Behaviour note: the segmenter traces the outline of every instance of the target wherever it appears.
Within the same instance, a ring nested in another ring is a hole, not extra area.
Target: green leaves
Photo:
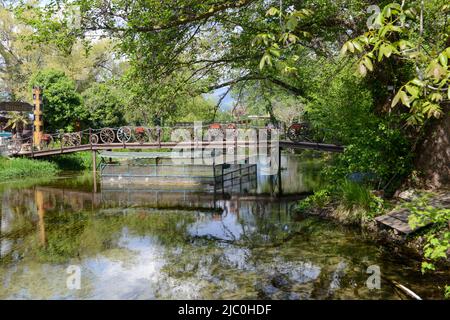
[[[399,90],[392,102],[391,106],[394,107],[398,104],[399,101],[401,101],[404,106],[410,107],[410,101],[405,91],[401,90]]]
[[[448,57],[445,51],[441,53],[438,57],[440,63],[443,67],[447,67],[448,65]]]
[[[342,46],[340,53],[341,56],[344,56],[346,53],[348,51],[352,53],[359,52],[363,52],[363,47],[364,43],[362,43],[358,40],[360,39],[354,39],[356,40],[348,41]]]
[[[434,226],[431,233],[425,236],[426,242],[423,249],[424,260],[421,265],[421,269],[422,273],[436,270],[435,262],[441,260],[445,260],[449,257],[446,256],[450,249],[450,232],[447,227],[450,220],[450,209],[444,208],[430,204],[431,194],[425,194],[404,206],[409,209],[412,214],[409,218],[409,225],[413,228],[424,226],[430,223],[434,224]],[[445,296],[450,298],[450,287],[446,286]]]
[[[383,43],[380,47],[378,53],[378,61],[380,61],[385,57],[389,58],[392,54],[393,52],[397,52],[396,51],[395,47],[387,43]]]
[[[407,84],[406,86],[405,84],[405,88],[410,95],[412,96],[413,100],[418,98],[419,96],[420,91],[417,87],[410,85]]]
[[[259,33],[254,39],[252,43],[252,45],[263,45],[267,46],[271,45],[272,42],[275,41],[275,37],[273,34],[269,33]]]
[[[301,39],[294,34],[289,32],[288,32],[281,34],[280,41],[281,43],[287,46],[293,44],[297,43],[297,42]]]
[[[260,70],[263,70],[266,65],[271,66],[273,65],[271,56],[269,55],[271,54],[266,53],[262,58],[259,65]]]
[[[434,78],[435,81],[438,81],[444,77],[447,72],[448,74],[448,70],[441,65],[437,60],[433,60],[428,66],[426,70],[426,75],[429,77]]]
[[[292,31],[295,30],[299,22],[297,18],[295,16],[291,16],[287,19],[286,23],[286,27],[287,29]]]
[[[419,87],[424,87],[425,85],[426,84],[422,81],[416,78],[412,80],[411,83]]]
[[[426,101],[422,106],[423,110],[421,111],[425,114],[427,114],[428,118],[435,117],[435,118],[439,118],[442,113],[442,111],[441,107],[437,104]]]
[[[359,74],[365,76],[368,71],[373,71],[373,61],[381,62],[394,56],[411,63],[415,65],[418,75],[400,88],[392,100],[391,107],[401,104],[408,108],[411,114],[406,121],[411,125],[421,125],[426,118],[438,118],[442,116],[442,109],[440,105],[445,100],[450,98],[450,74],[449,69],[450,47],[436,53],[430,57],[430,51],[426,54],[422,50],[423,44],[414,33],[412,26],[417,26],[416,21],[417,13],[414,7],[404,8],[397,3],[391,3],[384,7],[380,14],[376,17],[375,22],[378,26],[378,30],[369,27],[369,31],[358,37],[345,43],[340,52],[341,56],[350,53],[359,53],[367,49],[366,54],[358,61],[357,68]]]
[[[70,79],[61,71],[50,69],[46,70],[42,70],[35,74],[33,76],[30,81],[30,87],[37,86],[44,88],[44,113],[45,125],[47,132],[55,132],[60,129],[70,130],[76,120],[82,121],[87,119],[88,113],[83,104],[82,98],[76,90],[74,81]]]
[[[368,56],[364,56],[363,61],[364,65],[366,66],[368,70],[373,71],[373,65],[371,60]]]
[[[425,83],[418,79],[414,79],[399,89],[392,102],[391,107],[395,107],[401,101],[403,105],[411,109],[412,114],[408,119],[408,123],[411,125],[418,125],[422,124],[424,119],[433,117],[438,118],[442,115],[442,108],[438,103],[442,101],[444,98],[442,94],[438,92],[434,92],[426,96],[423,96],[422,88],[425,87]]]
[[[259,64],[259,69],[262,70],[266,67],[270,67],[274,66],[274,62],[280,62],[280,66],[279,70],[281,70],[285,73],[295,72],[296,68],[286,64],[286,61],[281,61],[283,51],[293,45],[299,42],[301,38],[307,38],[311,36],[308,31],[298,30],[299,22],[304,19],[309,17],[312,15],[312,11],[307,9],[295,10],[286,14],[285,14],[275,7],[271,7],[265,14],[270,17],[278,15],[284,22],[284,30],[278,34],[273,32],[261,33],[256,36],[252,42],[253,46],[258,45],[264,48],[265,52]]]
[[[275,16],[280,14],[280,12],[278,8],[272,7],[265,13],[269,16]]]
[[[367,68],[365,67],[364,63],[360,63],[358,67],[359,74],[360,73],[362,76],[366,76],[367,72]]]

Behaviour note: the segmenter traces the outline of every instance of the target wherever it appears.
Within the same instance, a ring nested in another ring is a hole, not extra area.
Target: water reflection
[[[401,282],[425,297],[437,297],[440,293],[430,279],[417,273],[417,266],[408,260],[394,261],[374,244],[365,242],[359,234],[324,221],[294,215],[292,201],[234,195],[223,197],[211,194],[140,190],[103,190],[94,193],[88,177],[78,177],[17,189],[7,189],[0,193],[1,204],[0,269],[0,299],[203,299],[342,299],[396,299],[402,297],[384,280],[381,290],[371,291],[365,286],[367,265],[378,264],[384,276]],[[69,290],[66,285],[68,275],[65,271],[69,265],[80,265],[82,271],[81,290]]]

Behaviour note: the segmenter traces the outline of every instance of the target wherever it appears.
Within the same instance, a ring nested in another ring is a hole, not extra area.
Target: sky
[[[235,103],[235,99],[231,96],[231,93],[228,93],[221,103],[220,108],[223,111],[228,111],[232,109]],[[205,97],[212,97],[215,102],[218,102],[222,95],[229,89],[228,87],[224,87],[216,90],[209,94],[206,94]]]

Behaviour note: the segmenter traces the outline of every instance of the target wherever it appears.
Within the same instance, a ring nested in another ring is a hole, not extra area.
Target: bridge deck
[[[270,145],[270,141],[249,142],[247,141],[237,141],[233,143],[221,142],[202,142],[190,143],[168,142],[142,143],[121,143],[99,144],[88,144],[77,146],[59,148],[39,151],[27,151],[19,153],[17,156],[22,156],[34,158],[53,156],[63,154],[67,154],[85,151],[118,150],[123,149],[139,150],[150,149],[163,149],[184,148],[201,148],[205,149],[222,148],[220,147],[226,148],[235,146],[240,147],[252,146],[257,147],[261,144]],[[325,151],[330,152],[343,152],[345,147],[336,145],[310,142],[301,142],[279,141],[279,147],[283,149],[308,149]]]

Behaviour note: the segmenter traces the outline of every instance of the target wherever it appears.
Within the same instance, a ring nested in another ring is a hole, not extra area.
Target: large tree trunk
[[[450,107],[448,104],[444,109],[444,115],[439,119],[432,120],[432,121],[426,129],[424,140],[419,144],[416,153],[415,166],[417,170],[420,181],[420,186],[429,189],[435,189],[450,186]]]

